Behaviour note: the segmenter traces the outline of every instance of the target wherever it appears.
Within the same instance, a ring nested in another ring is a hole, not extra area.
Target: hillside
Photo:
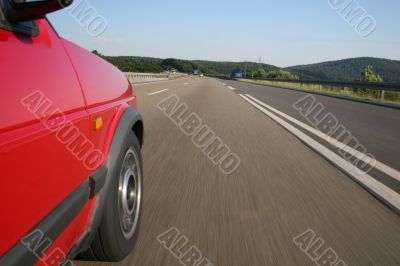
[[[237,72],[246,72],[248,76],[257,71],[260,67],[267,72],[273,73],[276,70],[283,70],[291,72],[298,75],[302,79],[308,79],[332,81],[355,81],[361,77],[361,73],[366,66],[372,65],[374,72],[378,74],[383,78],[384,82],[400,83],[400,61],[367,57],[347,59],[306,65],[302,65],[285,68],[279,68],[273,65],[250,62],[223,62],[199,60],[184,60],[171,58],[167,59],[129,56],[105,56],[93,51],[97,54],[116,66],[122,71],[127,72],[138,72],[159,73],[166,70],[174,69],[180,72],[191,73],[196,69],[207,75],[233,75]]]
[[[210,75],[231,75],[237,72],[246,72],[250,74],[260,68],[260,67],[266,71],[276,70],[280,68],[266,64],[261,64],[250,62],[222,62],[199,60],[185,60],[168,58],[170,59],[164,59],[144,57],[126,56],[105,56],[95,52],[100,56],[119,68],[121,71],[128,72],[141,72],[158,73],[165,70],[174,69],[180,72],[191,73],[195,70],[200,70],[202,73]]]
[[[362,71],[367,65],[372,65],[375,73],[379,74],[385,82],[389,82],[400,83],[400,61],[376,58],[363,57],[361,58],[356,58],[340,60],[307,65],[303,65],[286,68],[288,70],[298,74],[303,77],[309,79],[336,81],[354,81],[359,78]]]
[[[237,72],[247,73],[249,75],[259,69],[260,67],[266,71],[270,71],[279,69],[278,67],[271,65],[260,63],[262,64],[251,62],[224,62],[206,61],[198,60],[194,62],[205,68],[204,74],[208,74],[231,75]]]
[[[106,60],[117,67],[124,72],[130,72],[153,73],[159,73],[163,71],[162,63],[162,59],[144,57],[122,56],[115,57],[113,56],[105,56],[98,54]]]

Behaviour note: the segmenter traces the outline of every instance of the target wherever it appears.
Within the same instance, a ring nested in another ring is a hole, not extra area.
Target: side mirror
[[[73,0],[0,0],[1,6],[3,10],[3,14],[6,20],[11,23],[18,23],[27,21],[31,21],[35,19],[42,18],[47,14],[61,9],[66,7],[72,4]]]

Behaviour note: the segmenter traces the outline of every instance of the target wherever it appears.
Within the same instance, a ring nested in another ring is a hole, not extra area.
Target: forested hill
[[[294,66],[285,69],[310,79],[335,81],[353,81],[359,78],[361,73],[366,66],[371,65],[375,73],[380,75],[386,83],[387,82],[400,83],[400,61],[376,58],[364,57],[360,58],[356,58],[340,60],[307,65]]]
[[[105,59],[116,66],[122,71],[127,72],[140,72],[159,73],[166,70],[174,69],[180,72],[191,73],[195,70],[200,70],[201,73],[212,75],[233,75],[237,72],[245,73],[249,76],[261,68],[267,72],[273,73],[277,70],[284,70],[298,75],[299,79],[308,79],[334,81],[354,81],[359,80],[364,69],[369,65],[373,66],[373,71],[381,77],[386,82],[400,83],[400,61],[367,57],[347,59],[306,65],[302,65],[285,68],[281,68],[267,64],[262,64],[251,62],[223,62],[199,60],[163,59],[157,58],[126,56],[104,56],[97,53]]]
[[[117,67],[122,71],[127,72],[144,72],[157,73],[165,70],[174,69],[180,72],[191,73],[195,70],[200,70],[202,73],[212,75],[231,75],[236,72],[251,73],[259,69],[260,67],[266,71],[276,70],[280,68],[266,64],[261,64],[250,62],[222,62],[210,61],[196,60],[166,59],[144,57],[124,56],[106,56],[100,55],[105,59]]]

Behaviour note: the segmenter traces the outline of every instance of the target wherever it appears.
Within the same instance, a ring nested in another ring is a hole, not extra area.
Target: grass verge
[[[400,106],[400,92],[396,92],[375,90],[352,88],[347,88],[343,89],[342,87],[313,84],[309,84],[295,83],[275,81],[257,80],[239,79],[239,81],[263,85],[277,87],[299,90],[300,91],[307,91],[314,92],[331,95],[344,97],[352,99],[367,101],[375,103],[386,104]]]

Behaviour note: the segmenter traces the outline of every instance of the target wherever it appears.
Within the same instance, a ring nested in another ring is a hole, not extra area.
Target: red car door
[[[73,192],[85,181],[93,170],[88,162],[84,162],[81,157],[82,149],[73,143],[72,136],[83,139],[89,137],[90,123],[78,78],[59,38],[46,20],[37,20],[39,36],[27,36],[0,29],[0,100],[0,161],[2,173],[0,188],[0,208],[1,212],[0,227],[0,257],[16,245]]]

